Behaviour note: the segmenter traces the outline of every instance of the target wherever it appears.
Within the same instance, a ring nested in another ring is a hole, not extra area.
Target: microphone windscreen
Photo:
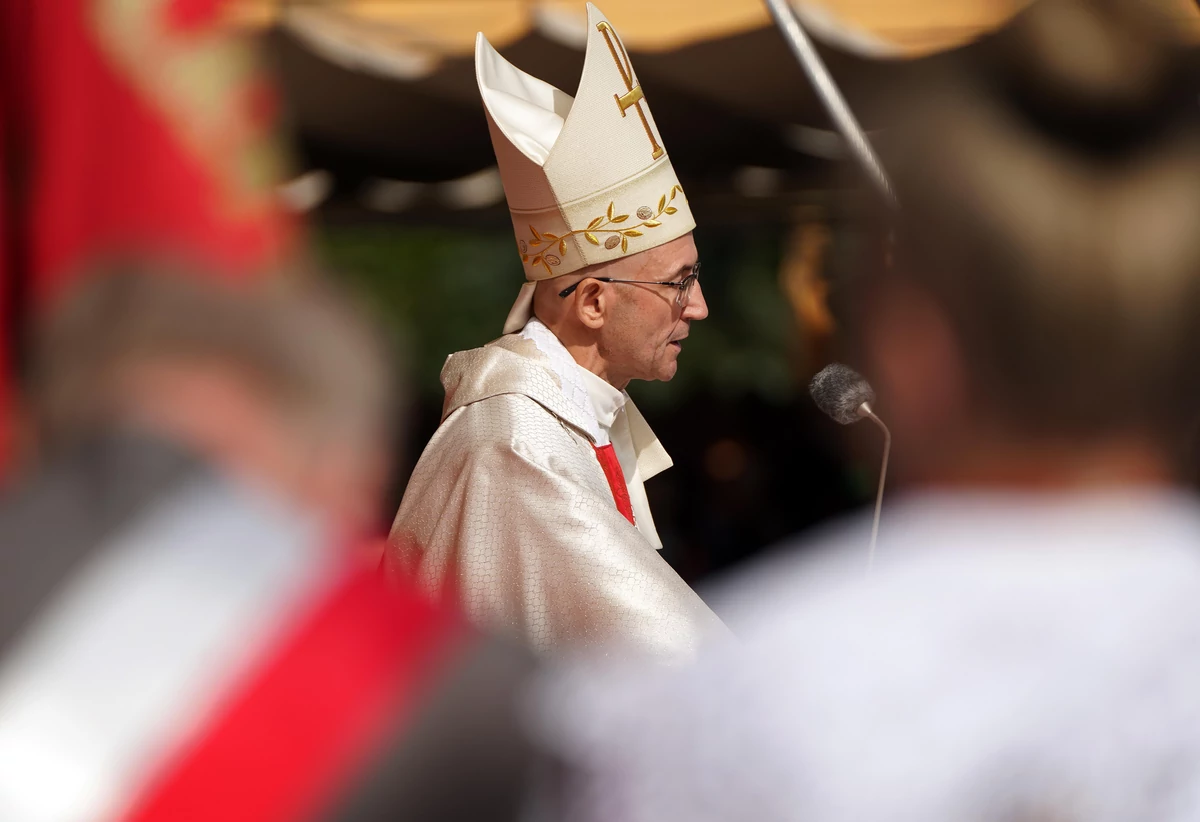
[[[809,386],[810,393],[817,406],[839,424],[852,424],[861,419],[857,411],[863,403],[873,402],[875,398],[874,392],[864,378],[852,369],[842,364],[835,363],[826,367],[815,376]]]

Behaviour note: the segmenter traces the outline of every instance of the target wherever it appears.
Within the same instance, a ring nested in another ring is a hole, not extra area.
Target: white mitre
[[[692,231],[696,225],[624,46],[614,29],[595,6],[588,2],[588,36],[584,66],[576,98],[511,66],[480,33],[476,45],[477,77],[527,280],[505,323],[504,334],[520,330],[531,316],[535,282],[568,274],[585,267],[665,244]]]

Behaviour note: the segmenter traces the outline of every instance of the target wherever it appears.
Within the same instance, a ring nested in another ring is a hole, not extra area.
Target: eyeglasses
[[[676,300],[676,305],[681,308],[687,308],[694,285],[698,279],[700,267],[699,261],[692,268],[691,273],[679,281],[649,281],[595,277],[586,277],[560,292],[559,297],[565,298],[575,291],[579,285],[588,279],[606,283],[631,283],[636,284],[666,286],[678,289],[678,294]]]

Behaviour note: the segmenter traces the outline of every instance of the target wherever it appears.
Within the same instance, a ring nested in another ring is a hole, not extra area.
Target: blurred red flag
[[[272,134],[275,98],[250,49],[219,26],[223,0],[5,0],[0,3],[0,145],[5,162],[0,169],[0,301],[5,333],[0,341],[0,467],[11,458],[14,343],[37,312],[48,307],[95,256],[134,250],[180,254],[236,279],[257,275],[279,259],[291,243],[292,228],[275,200],[274,188],[281,178],[282,158]]]

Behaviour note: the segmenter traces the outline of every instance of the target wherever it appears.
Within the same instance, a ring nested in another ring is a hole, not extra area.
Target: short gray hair
[[[74,439],[112,423],[121,406],[121,376],[129,367],[146,362],[183,365],[189,362],[219,363],[235,369],[281,410],[303,420],[323,435],[378,438],[390,430],[394,408],[393,369],[384,343],[363,314],[333,284],[308,276],[266,279],[249,284],[223,282],[194,266],[156,260],[121,260],[87,272],[82,283],[52,311],[34,336],[31,399],[38,429],[50,443]]]
[[[1060,37],[1043,36],[1059,22],[1048,3],[1033,6],[1015,27],[934,78],[923,76],[921,89],[904,100],[903,123],[880,145],[901,205],[881,222],[873,283],[892,276],[917,285],[942,305],[963,349],[982,403],[1028,433],[1083,436],[1125,430],[1177,437],[1200,409],[1200,242],[1200,112],[1180,54],[1135,4],[1096,3],[1080,18]],[[1060,51],[1088,50],[1087,59],[1070,62]]]

